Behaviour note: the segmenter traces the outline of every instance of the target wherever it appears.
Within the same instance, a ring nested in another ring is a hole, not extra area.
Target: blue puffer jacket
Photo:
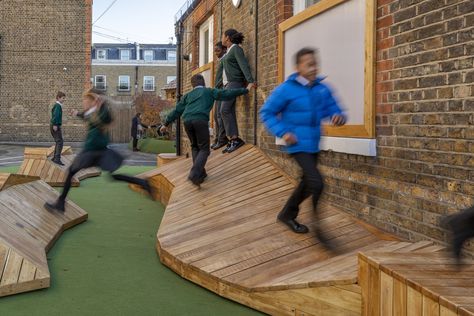
[[[314,153],[319,152],[319,145],[321,133],[321,121],[336,114],[342,115],[342,111],[333,97],[329,88],[321,82],[322,78],[317,78],[312,87],[304,86],[297,81],[298,73],[291,76],[274,90],[263,106],[260,112],[260,116],[262,120],[271,133],[279,137],[289,132],[293,133],[297,139],[297,143],[292,145],[286,146],[286,152],[291,153],[303,152]]]

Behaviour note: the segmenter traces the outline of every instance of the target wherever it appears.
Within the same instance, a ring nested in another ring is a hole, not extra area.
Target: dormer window
[[[131,53],[129,49],[121,49],[120,52],[120,60],[126,60],[124,61],[130,60],[130,57]]]
[[[176,61],[176,51],[174,50],[168,50],[167,53],[167,60],[170,61]]]
[[[96,59],[99,60],[106,60],[107,58],[107,50],[105,49],[98,49],[96,52]]]
[[[153,61],[154,57],[154,51],[152,50],[144,50],[144,60],[147,61]]]

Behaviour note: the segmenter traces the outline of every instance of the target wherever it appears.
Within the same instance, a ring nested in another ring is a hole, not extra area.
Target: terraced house
[[[140,93],[148,93],[159,95],[163,93],[162,88],[176,78],[176,47],[172,44],[117,44],[95,43],[92,47],[92,72],[91,81],[96,88],[103,90],[110,96],[133,96]]]

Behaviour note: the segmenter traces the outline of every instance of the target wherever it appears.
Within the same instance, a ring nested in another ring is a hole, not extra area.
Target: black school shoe
[[[441,222],[441,226],[450,231],[451,234],[450,249],[458,265],[462,264],[462,248],[465,242],[470,239],[474,237],[474,206],[458,213],[445,217]]]
[[[300,234],[308,233],[309,230],[307,226],[304,225],[297,222],[296,220],[292,219],[288,219],[284,218],[280,213],[277,217],[277,219],[286,225],[294,232]]]
[[[61,166],[64,166],[64,162],[63,164],[60,160],[51,159],[52,162]]]
[[[242,139],[238,138],[235,139],[230,141],[228,147],[222,152],[225,153],[230,153],[236,150],[245,144],[245,143]]]
[[[65,211],[65,202],[59,200],[53,203],[46,202],[44,205],[44,208],[50,212],[54,212],[55,211],[62,213],[66,212]]]
[[[211,145],[211,149],[216,150],[221,148],[227,145],[228,145],[228,141],[227,143],[219,142],[217,143],[215,143]]]

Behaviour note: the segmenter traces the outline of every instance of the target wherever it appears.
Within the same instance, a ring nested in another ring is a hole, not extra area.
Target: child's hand
[[[51,128],[53,128],[53,131],[56,131],[54,132],[58,131],[58,126],[55,125]]]
[[[340,126],[344,125],[346,120],[344,116],[342,115],[334,115],[331,120],[331,121],[334,126]]]
[[[163,133],[167,132],[167,127],[164,125],[162,125],[160,129],[160,132]]]
[[[282,138],[288,145],[292,145],[297,143],[297,139],[295,135],[292,133],[285,133]]]
[[[74,116],[78,116],[76,115],[80,112],[76,110],[71,110],[70,115],[76,117]]]

